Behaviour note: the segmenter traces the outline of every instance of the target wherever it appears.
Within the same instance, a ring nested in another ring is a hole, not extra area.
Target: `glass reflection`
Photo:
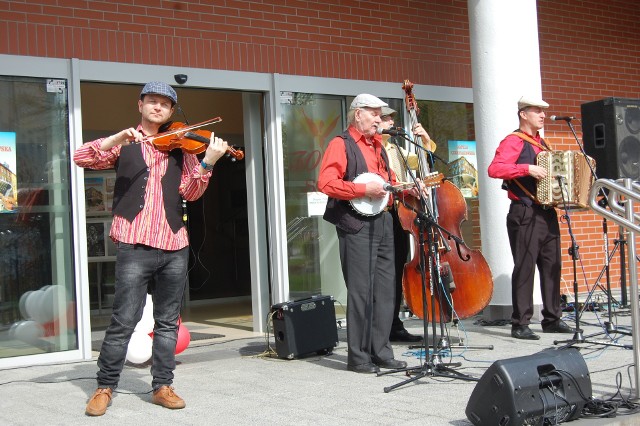
[[[0,326],[0,358],[47,353],[78,349],[75,315],[75,290],[73,268],[69,174],[69,155],[68,112],[66,80],[16,77],[0,77],[0,101],[5,107],[0,112],[0,190],[2,194],[0,209]]]

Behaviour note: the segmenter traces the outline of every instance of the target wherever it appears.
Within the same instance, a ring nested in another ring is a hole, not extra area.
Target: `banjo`
[[[380,175],[368,172],[359,175],[352,181],[355,183],[363,183],[376,182],[386,186],[387,191],[383,198],[374,198],[365,196],[349,200],[351,207],[359,214],[365,216],[374,216],[379,214],[387,207],[391,191],[392,192],[409,189],[416,185],[412,182],[399,184],[394,186],[389,185]],[[434,172],[428,174],[422,181],[426,187],[434,187],[439,185],[444,178],[443,173]]]

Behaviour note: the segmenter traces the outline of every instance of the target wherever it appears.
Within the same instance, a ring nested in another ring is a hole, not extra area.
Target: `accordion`
[[[579,151],[541,151],[536,158],[536,164],[546,170],[547,176],[537,181],[537,198],[540,204],[553,207],[573,209],[586,209],[589,204],[589,192],[594,181],[591,168],[595,169],[596,162],[593,158],[584,155]]]

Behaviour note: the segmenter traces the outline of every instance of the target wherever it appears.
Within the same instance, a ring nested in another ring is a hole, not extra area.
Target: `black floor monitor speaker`
[[[331,296],[316,296],[306,299],[273,305],[271,311],[277,356],[281,358],[292,359],[301,355],[313,353],[330,353],[338,344],[338,340],[334,301]]]
[[[636,99],[612,98],[581,104],[583,139],[585,152],[596,160],[596,171],[598,178],[618,179],[623,178],[640,179],[640,100]]]
[[[495,425],[506,426],[555,424],[575,419],[581,416],[582,409],[592,395],[591,381],[586,364],[578,350],[574,348],[555,349],[551,348],[532,355],[497,361],[491,365],[478,382],[471,395],[465,411],[468,419],[475,425]]]

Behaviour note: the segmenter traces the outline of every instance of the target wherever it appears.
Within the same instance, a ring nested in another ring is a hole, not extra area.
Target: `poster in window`
[[[105,256],[105,224],[102,222],[97,222],[93,223],[87,223],[87,248],[89,257],[100,257]]]
[[[465,198],[474,198],[478,196],[478,181],[477,164],[476,141],[448,141],[449,160],[447,176],[461,191]]]
[[[102,177],[85,177],[85,200],[87,213],[98,213],[106,211],[106,197],[105,178],[101,176]]]
[[[18,194],[17,181],[16,152],[16,132],[0,132],[0,213],[8,213],[15,212],[17,208],[17,192]]]

